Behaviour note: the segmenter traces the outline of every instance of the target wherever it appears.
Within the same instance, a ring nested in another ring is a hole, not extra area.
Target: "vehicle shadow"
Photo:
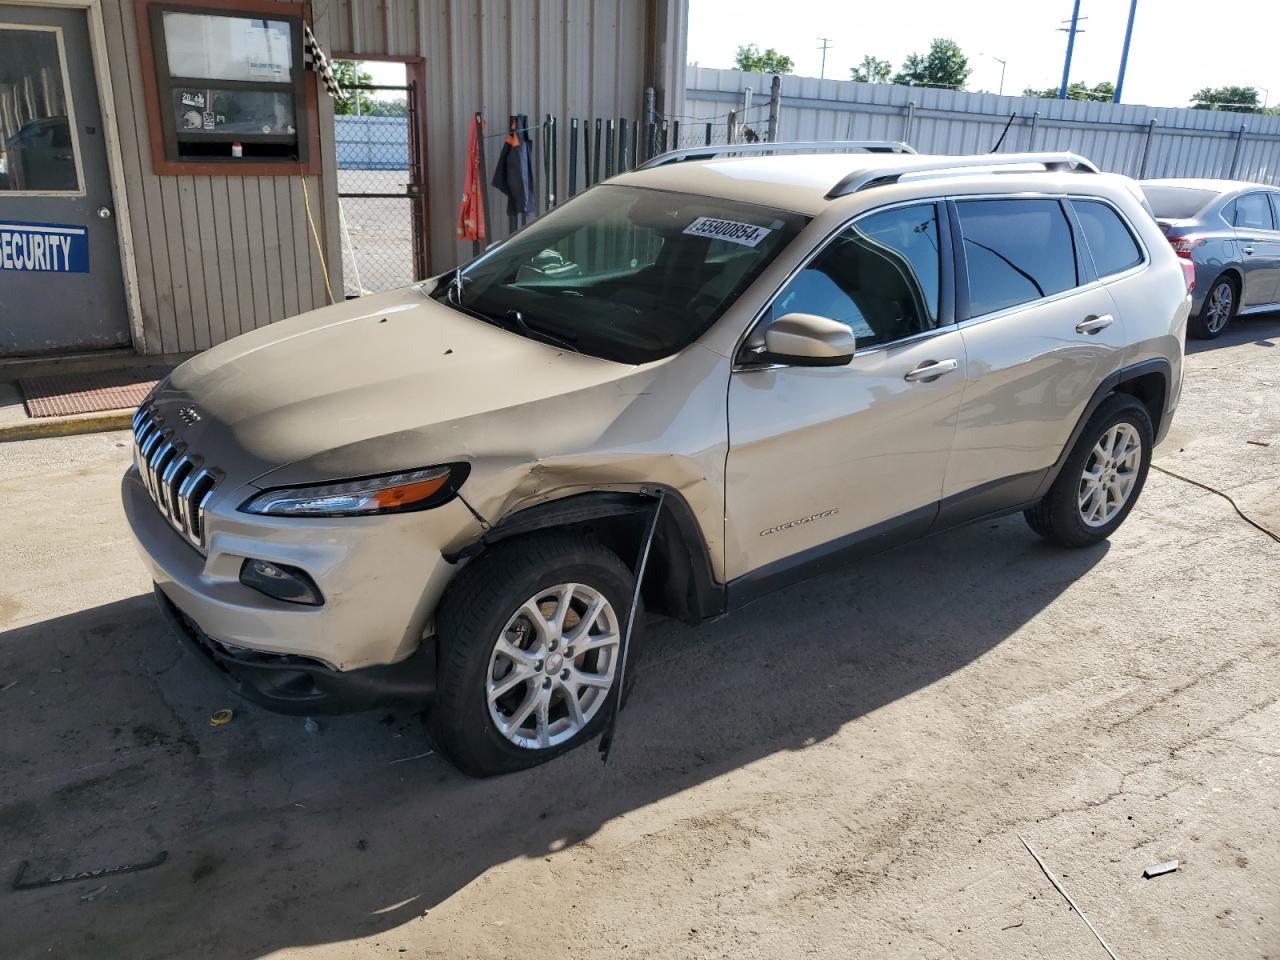
[[[1217,339],[1203,340],[1188,338],[1186,342],[1186,354],[1192,355],[1225,347],[1234,346],[1252,342],[1269,346],[1280,346],[1280,312],[1271,312],[1235,318]]]
[[[517,858],[545,858],[587,840],[608,821],[780,751],[801,751],[830,737],[848,722],[945,678],[1009,638],[1105,556],[1107,544],[1073,552],[1050,548],[1013,517],[943,534],[757,601],[731,617],[694,629],[666,620],[650,624],[636,661],[637,689],[624,711],[610,764],[602,766],[594,744],[526,773],[483,781],[464,778],[436,756],[411,758],[429,749],[416,717],[372,714],[321,721],[319,734],[306,733],[301,719],[274,716],[229,697],[171,638],[150,597],[136,597],[0,634],[0,681],[18,681],[0,695],[5,778],[0,786],[0,869],[11,877],[26,859],[30,878],[144,861],[167,849],[167,862],[145,871],[34,890],[0,890],[0,939],[9,957],[84,956],[256,958],[280,949],[387,933],[430,910],[491,868]],[[232,722],[210,727],[212,709],[235,706]]]

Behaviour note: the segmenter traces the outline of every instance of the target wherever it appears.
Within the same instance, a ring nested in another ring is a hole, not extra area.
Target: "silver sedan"
[[[1195,263],[1193,311],[1187,330],[1193,335],[1207,340],[1217,337],[1235,317],[1280,309],[1280,189],[1265,185],[1227,180],[1189,179],[1142,180],[1141,186],[1159,225],[1178,256]]]

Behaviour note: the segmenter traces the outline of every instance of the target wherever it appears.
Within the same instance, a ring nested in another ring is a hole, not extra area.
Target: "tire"
[[[1046,540],[1065,547],[1085,547],[1107,538],[1123,523],[1139,497],[1149,469],[1154,433],[1149,413],[1141,402],[1128,394],[1113,394],[1104,400],[1089,420],[1046,496],[1038,504],[1024,512],[1028,525]],[[1117,453],[1129,451],[1112,462],[1103,456],[1109,445]],[[1085,471],[1109,479],[1108,483],[1090,482]]]
[[[1231,275],[1223,273],[1213,281],[1198,314],[1191,319],[1188,325],[1188,332],[1194,337],[1200,339],[1216,339],[1235,318],[1238,307],[1240,290],[1237,283]]]
[[[632,572],[617,555],[599,543],[581,537],[550,533],[516,539],[491,548],[469,563],[446,592],[437,614],[437,692],[430,722],[437,746],[462,772],[479,777],[513,772],[540,764],[597,736],[613,709],[626,619],[635,583]],[[560,632],[553,623],[566,598],[568,602]],[[564,651],[576,641],[592,646],[587,652]],[[591,611],[597,611],[583,634],[582,621]],[[639,608],[633,642],[644,619]],[[534,607],[542,615],[541,626],[532,617]],[[575,717],[570,696],[579,704]]]

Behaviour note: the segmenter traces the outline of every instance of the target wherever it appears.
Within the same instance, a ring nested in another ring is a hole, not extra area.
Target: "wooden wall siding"
[[[462,184],[468,124],[475,110],[484,111],[492,133],[502,131],[510,113],[527,113],[535,124],[549,112],[561,119],[559,198],[567,196],[568,118],[640,118],[646,84],[664,89],[673,106],[681,96],[688,0],[312,0],[314,30],[325,49],[376,55],[425,57],[427,67],[427,168],[432,269],[441,272],[471,255],[470,245],[456,242],[455,225]],[[321,263],[308,225],[301,177],[154,176],[133,0],[102,0],[137,271],[144,342],[137,347],[150,354],[194,351],[328,302]],[[322,173],[305,181],[334,291],[342,291],[332,100],[322,94],[319,99]],[[506,236],[505,198],[490,187],[487,196],[496,240]],[[500,148],[499,138],[488,140],[488,182]]]
[[[550,112],[560,119],[561,174],[556,195],[566,196],[568,118],[641,117],[646,83],[670,84],[672,95],[682,94],[687,0],[312,0],[316,34],[326,48],[374,56],[420,56],[426,59],[427,168],[432,270],[441,271],[472,255],[470,246],[456,241],[455,224],[462,188],[468,127],[473,112],[484,111],[491,133],[503,131],[509,114],[524,113],[536,124]],[[491,187],[486,195],[496,240],[507,236],[505,198]],[[495,137],[487,141],[487,183],[502,143]],[[658,51],[672,63],[654,63],[646,51]],[[542,149],[535,133],[535,151]]]
[[[152,174],[151,153],[132,0],[104,0],[103,11],[138,277],[145,352],[154,354],[201,350],[235,335],[327,303],[320,263],[307,224],[301,180],[297,177],[158,177]],[[307,178],[317,225],[325,238],[326,212],[320,178]]]

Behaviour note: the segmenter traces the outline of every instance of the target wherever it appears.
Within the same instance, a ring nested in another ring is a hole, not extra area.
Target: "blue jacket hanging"
[[[492,185],[508,197],[507,212],[509,217],[519,217],[521,224],[536,213],[536,199],[532,144],[528,134],[528,118],[524,115],[510,117],[511,133],[505,138],[492,179]]]

